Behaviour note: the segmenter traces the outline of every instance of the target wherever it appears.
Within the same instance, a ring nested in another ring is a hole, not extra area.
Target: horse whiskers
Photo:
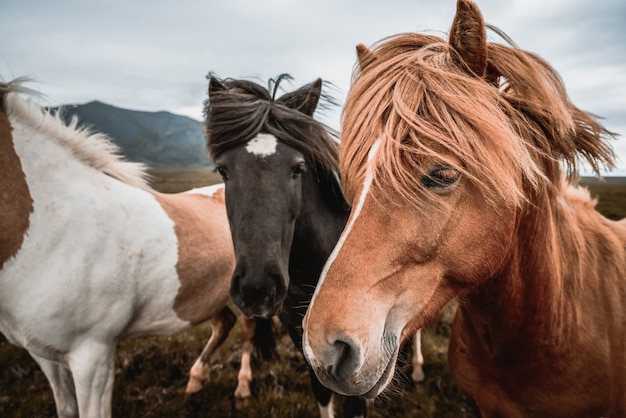
[[[304,283],[306,284],[301,284],[300,287],[305,288],[309,288],[315,290],[316,286],[315,284],[310,284]]]
[[[310,303],[305,303],[307,304],[299,305],[294,305],[293,308],[296,309],[304,309],[308,308],[309,304]],[[305,315],[299,312],[298,313],[298,314],[303,315]]]

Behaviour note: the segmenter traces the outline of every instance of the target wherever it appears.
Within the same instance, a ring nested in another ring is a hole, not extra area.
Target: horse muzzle
[[[230,294],[231,298],[235,304],[245,316],[269,318],[277,314],[280,310],[287,295],[287,281],[282,273],[279,269],[265,268],[262,270],[266,273],[262,275],[247,275],[244,270],[238,267],[235,270],[231,281]]]
[[[368,398],[374,398],[383,391],[392,379],[398,354],[398,345],[384,349],[380,347],[373,349],[364,346],[346,335],[338,334],[324,341],[310,341],[305,331],[303,345],[305,357],[313,369],[320,382],[325,386],[345,396],[362,396]]]

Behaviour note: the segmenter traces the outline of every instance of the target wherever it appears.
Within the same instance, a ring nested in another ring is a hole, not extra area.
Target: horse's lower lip
[[[398,354],[398,347],[395,351],[390,357],[385,369],[381,375],[378,380],[372,387],[369,391],[362,395],[364,398],[372,399],[379,395],[386,387],[389,376],[394,373]]]
[[[274,313],[269,312],[267,313],[256,314],[248,315],[251,317],[258,318],[269,319],[273,317],[274,315]]]
[[[271,308],[256,308],[256,309],[245,306],[238,306],[240,310],[245,316],[249,317],[269,319],[270,318],[277,314],[280,309],[280,306]]]
[[[379,377],[377,381],[371,386],[369,390],[362,388],[357,389],[357,386],[354,382],[358,382],[359,379],[355,377],[353,382],[336,380],[326,373],[327,372],[323,369],[316,371],[316,373],[323,384],[340,394],[346,396],[361,396],[365,398],[372,399],[379,395],[385,388],[390,375],[394,372],[398,354],[398,349],[390,356],[386,367]]]

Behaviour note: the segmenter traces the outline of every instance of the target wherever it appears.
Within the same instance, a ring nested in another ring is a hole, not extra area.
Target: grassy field
[[[211,375],[212,381],[199,393],[190,397],[185,395],[184,390],[189,369],[210,336],[210,327],[206,325],[169,337],[154,337],[121,342],[116,360],[113,412],[114,417],[282,417],[319,417],[318,410],[311,392],[306,364],[282,330],[278,329],[279,356],[275,361],[255,363],[254,367],[253,398],[243,408],[237,409],[233,397],[241,349],[240,329],[238,323],[213,366]],[[446,359],[452,309],[443,311],[426,329],[423,338],[426,381],[412,385],[407,377],[410,369],[406,365],[399,372],[393,389],[370,404],[368,413],[369,417],[478,417],[476,413],[456,388],[448,369]],[[12,346],[0,335],[0,417],[29,418],[55,417],[52,393],[44,376],[25,350]],[[615,219],[626,217],[626,178],[601,183],[591,180],[582,181],[599,199],[598,210]],[[165,192],[175,192],[216,182],[220,178],[208,169],[198,172],[176,171],[153,171],[153,186]]]
[[[183,191],[216,183],[221,181],[220,176],[211,168],[201,168],[192,170],[165,168],[153,168],[149,170],[151,186],[157,190],[166,193],[174,193]]]
[[[581,184],[589,188],[592,195],[598,199],[597,210],[609,218],[615,220],[626,218],[626,177],[609,177],[601,181],[594,178],[583,178]]]

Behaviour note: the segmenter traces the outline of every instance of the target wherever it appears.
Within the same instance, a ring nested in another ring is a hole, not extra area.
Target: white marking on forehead
[[[248,142],[246,149],[250,153],[262,158],[274,154],[276,151],[277,143],[277,139],[273,135],[267,134],[260,134]]]
[[[367,195],[373,182],[375,165],[370,163],[374,158],[379,147],[380,143],[380,139],[377,139],[371,148],[368,154],[367,167],[362,191],[357,204],[353,211],[351,220],[342,233],[337,243],[326,262],[324,266],[310,304],[311,307],[314,300],[317,295],[326,276],[331,266],[336,258],[352,229],[354,224],[362,209]]]

